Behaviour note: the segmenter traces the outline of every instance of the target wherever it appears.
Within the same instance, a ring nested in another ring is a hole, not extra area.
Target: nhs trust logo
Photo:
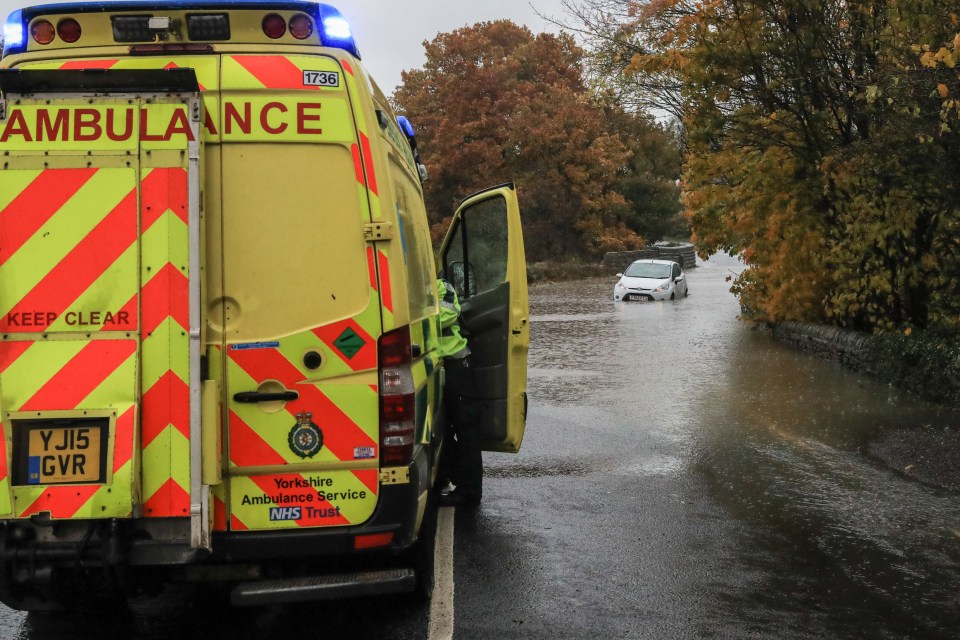
[[[271,521],[298,521],[301,517],[301,512],[302,508],[298,506],[299,507],[271,507],[269,511]]]

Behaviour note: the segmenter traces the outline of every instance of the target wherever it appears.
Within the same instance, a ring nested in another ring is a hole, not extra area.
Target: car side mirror
[[[623,277],[623,273],[617,273],[616,276],[617,277],[619,278]]]
[[[454,261],[449,264],[449,274],[451,281],[460,298],[467,299],[477,294],[477,285],[475,271],[472,264],[466,264],[462,261]],[[469,291],[464,290],[468,274],[469,276]]]

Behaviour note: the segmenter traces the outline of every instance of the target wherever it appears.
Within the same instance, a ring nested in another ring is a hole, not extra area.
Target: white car
[[[620,279],[614,288],[613,296],[615,301],[671,300],[688,295],[688,288],[683,268],[676,262],[667,260],[646,259],[636,261],[630,264],[624,273],[616,274]]]

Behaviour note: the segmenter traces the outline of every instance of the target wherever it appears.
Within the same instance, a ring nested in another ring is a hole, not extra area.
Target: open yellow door
[[[475,382],[474,395],[464,401],[475,404],[484,451],[518,452],[525,430],[527,359],[529,344],[529,316],[525,258],[518,202],[514,184],[506,184],[478,193],[466,199],[457,210],[440,252],[440,268],[446,280],[454,285],[461,302],[460,326],[469,343]]]

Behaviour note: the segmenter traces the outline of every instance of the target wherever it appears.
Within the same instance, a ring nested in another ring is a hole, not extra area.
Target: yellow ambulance
[[[168,580],[212,581],[229,587],[234,604],[251,605],[367,594],[431,591],[436,480],[444,430],[436,277],[438,265],[459,288],[477,371],[476,398],[486,450],[518,451],[526,415],[526,360],[529,336],[525,266],[517,200],[513,184],[496,187],[465,199],[435,262],[432,251],[413,134],[365,71],[348,23],[333,6],[298,0],[68,2],[17,10],[5,22],[0,84],[0,601],[21,610],[50,610],[124,597]]]

